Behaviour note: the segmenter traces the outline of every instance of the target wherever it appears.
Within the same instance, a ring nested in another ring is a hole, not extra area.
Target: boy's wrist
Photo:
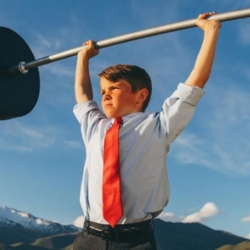
[[[85,54],[80,53],[82,54],[78,55],[77,61],[78,65],[79,63],[83,65],[88,65],[89,61],[90,58]]]

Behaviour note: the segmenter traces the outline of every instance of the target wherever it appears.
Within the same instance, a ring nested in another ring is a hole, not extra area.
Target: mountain
[[[79,233],[80,229],[72,225],[62,225],[58,223],[46,220],[36,217],[29,213],[19,211],[15,209],[6,207],[7,206],[0,206],[0,243],[11,244],[21,242],[27,243],[31,243],[37,239],[55,235],[64,234]]]
[[[218,250],[249,250],[250,248],[250,243],[249,241],[245,241],[241,243],[236,245],[226,245],[217,249]]]
[[[0,225],[6,225],[10,224],[10,226],[14,223],[15,223],[19,224],[25,228],[30,229],[33,231],[50,235],[54,234],[67,233],[71,233],[79,230],[80,229],[72,225],[62,225],[58,223],[46,220],[36,217],[29,213],[19,211],[15,209],[6,207],[7,206],[1,206],[0,209]]]
[[[235,245],[245,242],[249,245],[250,241],[245,238],[236,236],[227,232],[212,229],[200,223],[179,223],[165,222],[161,220],[157,219],[154,221],[155,229],[155,234],[158,245],[158,250],[165,250],[167,245],[168,246],[167,250],[216,250],[214,249],[223,250],[235,250],[235,248],[219,248],[226,245],[236,246]],[[250,248],[238,248],[241,250],[249,250]]]
[[[0,207],[0,250],[46,250],[50,249],[59,250],[70,250],[73,242],[80,230],[72,225],[61,225],[61,224],[41,219],[30,214],[6,207]],[[159,219],[155,219],[154,222],[156,241],[158,246],[158,250],[250,250],[250,241],[244,238],[222,231],[214,230],[199,223],[179,223],[165,222]]]

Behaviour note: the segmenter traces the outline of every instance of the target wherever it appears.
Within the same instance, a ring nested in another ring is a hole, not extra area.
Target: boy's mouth
[[[108,103],[103,106],[106,108],[108,108],[112,106],[112,104],[110,103]]]

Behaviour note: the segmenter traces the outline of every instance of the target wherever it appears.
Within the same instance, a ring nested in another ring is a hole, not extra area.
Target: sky
[[[198,105],[192,120],[172,145],[168,157],[168,170],[171,194],[169,203],[160,216],[163,220],[177,222],[200,222],[213,229],[226,231],[250,239],[250,78],[250,18],[223,22],[220,32],[215,59],[211,76],[204,89],[206,93]],[[81,226],[83,213],[80,206],[79,195],[85,155],[85,150],[81,137],[79,125],[72,112],[75,103],[74,94],[74,79],[76,56],[39,67],[41,86],[38,102],[34,109],[26,116],[0,122],[0,206],[6,206],[30,213],[43,219]],[[184,1],[168,0],[85,1],[69,0],[52,1],[36,0],[0,0],[0,25],[14,30],[28,43],[36,59],[81,46],[83,42],[90,39],[98,41],[137,31],[195,18],[201,13],[213,11],[222,13],[250,7],[250,0],[241,1],[229,0]],[[91,60],[90,69],[94,91],[94,98],[100,103],[99,79],[97,74],[108,66],[120,63],[136,64],[145,69],[150,74],[153,84],[153,92],[152,99],[147,111],[160,111],[163,101],[170,96],[180,82],[184,82],[192,69],[203,38],[203,32],[196,26],[195,28],[159,35],[101,49],[99,55]]]

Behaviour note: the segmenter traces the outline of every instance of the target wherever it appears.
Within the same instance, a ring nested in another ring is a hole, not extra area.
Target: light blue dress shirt
[[[117,224],[126,224],[138,222],[153,218],[160,213],[167,204],[169,199],[169,188],[166,163],[167,155],[170,145],[186,126],[191,119],[194,113],[195,107],[204,93],[201,88],[188,86],[184,84],[179,84],[177,90],[167,99],[166,99],[160,112],[148,113],[139,112],[130,114],[123,117],[123,124],[120,129],[119,135],[120,151],[120,166],[123,209],[123,216]],[[74,107],[74,113],[81,126],[81,131],[86,150],[86,159],[83,172],[83,176],[80,195],[80,201],[84,215],[89,220],[98,223],[107,224],[102,214],[102,184],[103,162],[103,144],[105,132],[112,126],[113,119],[107,119],[105,115],[99,109],[95,100],[78,104]]]

